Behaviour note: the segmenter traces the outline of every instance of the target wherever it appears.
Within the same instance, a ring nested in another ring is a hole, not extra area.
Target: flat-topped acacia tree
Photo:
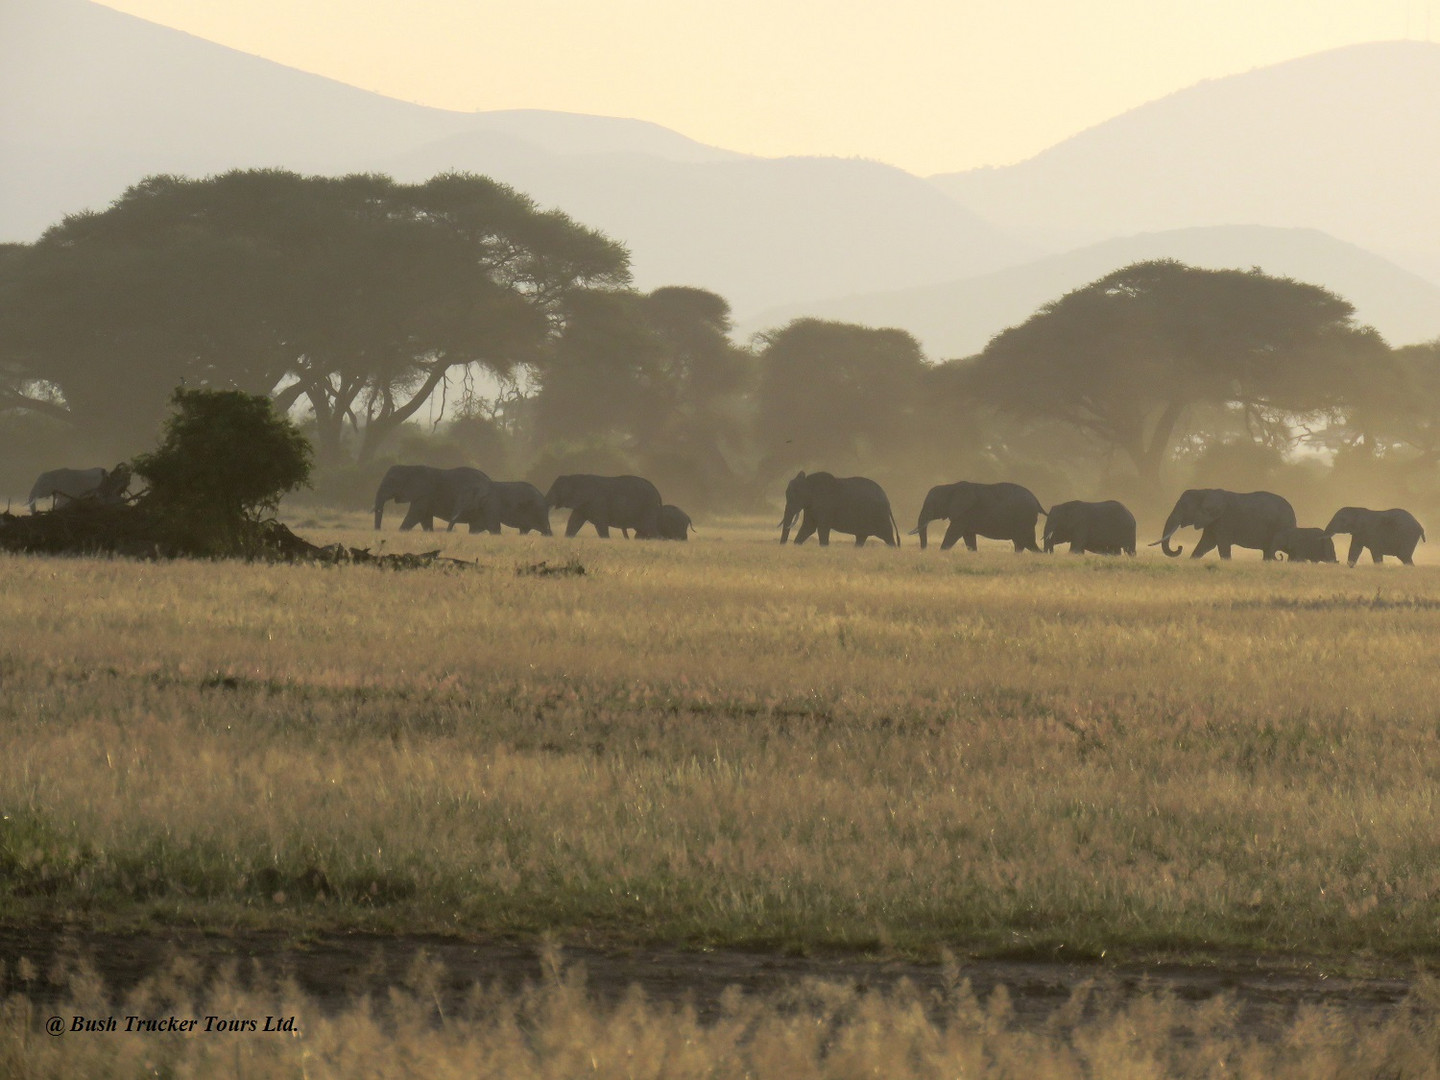
[[[1022,324],[999,333],[975,359],[961,363],[968,392],[1016,417],[1056,419],[1074,426],[1130,460],[1144,484],[1155,491],[1186,412],[1196,405],[1237,408],[1258,435],[1283,441],[1292,418],[1338,413],[1370,381],[1391,371],[1389,349],[1375,330],[1355,323],[1353,305],[1324,288],[1251,270],[1210,270],[1167,260],[1131,264],[1047,304]]]

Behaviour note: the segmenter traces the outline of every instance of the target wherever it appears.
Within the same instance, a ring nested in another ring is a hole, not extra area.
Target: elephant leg
[[[610,529],[608,523],[593,522],[595,528],[598,536],[603,539],[610,539]]]
[[[566,538],[571,538],[575,537],[588,519],[581,510],[577,509],[572,512],[568,520],[565,531]]]
[[[1071,542],[1069,549],[1071,554],[1084,554],[1086,549],[1081,541]]]
[[[412,502],[400,526],[400,531],[408,531],[419,525],[426,531],[433,531],[433,515],[427,515],[421,505]]]
[[[1383,555],[1380,549],[1376,548],[1371,548],[1372,561],[1376,564],[1381,564],[1383,561]]]
[[[1232,556],[1232,546],[1228,543],[1217,543],[1217,547],[1219,556],[1222,560],[1229,560]]]
[[[858,548],[863,547],[867,538],[867,534],[858,534],[855,538],[855,546]]]
[[[829,545],[830,529],[828,526],[820,526],[817,531],[818,533],[818,541],[820,546],[824,547]]]
[[[963,534],[963,527],[962,525],[952,521],[947,528],[941,543],[940,547],[942,551],[951,549],[961,537]]]
[[[1199,558],[1213,550],[1218,546],[1216,540],[1207,533],[1204,533],[1192,553],[1192,558]],[[1221,557],[1229,557],[1225,553]],[[1225,550],[1228,553],[1228,544]]]
[[[808,538],[816,532],[816,527],[813,521],[807,519],[802,521],[799,529],[796,534],[794,542],[797,545],[804,543]],[[820,543],[824,544],[826,542],[823,538]]]
[[[977,534],[973,533],[964,534],[964,541],[967,549],[972,552],[978,552],[977,538]]]

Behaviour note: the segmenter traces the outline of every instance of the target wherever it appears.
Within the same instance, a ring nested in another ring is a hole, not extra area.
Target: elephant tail
[[[888,513],[896,548],[901,547],[900,531],[893,515],[893,510]]]

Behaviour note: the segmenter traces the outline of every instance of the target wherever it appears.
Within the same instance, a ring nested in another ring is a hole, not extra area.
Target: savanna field
[[[479,565],[445,570],[3,557],[6,633],[0,651],[0,916],[9,927],[61,923],[126,932],[176,925],[215,931],[374,932],[797,954],[882,953],[926,961],[969,956],[1195,963],[1308,959],[1412,974],[1440,952],[1440,709],[1435,705],[1440,568],[1422,546],[1417,566],[1263,565],[1255,553],[1219,560],[1015,555],[997,543],[978,552],[778,545],[772,521],[705,524],[689,544],[370,532],[360,517],[315,511],[289,522],[312,541],[445,553]],[[1280,1038],[1259,1042],[1234,1030],[1223,1001],[1192,1004],[1151,996],[1101,1009],[1081,1003],[1042,1031],[1021,1030],[959,987],[943,1004],[834,988],[785,1005],[736,1000],[719,1023],[701,1024],[680,1005],[599,1006],[562,973],[527,996],[422,1023],[419,993],[382,1022],[365,1009],[309,1017],[307,1037],[245,1046],[258,1075],[354,1075],[357,1047],[394,1064],[379,1075],[460,1075],[1433,1075],[1440,1065],[1433,985],[1420,979],[1409,1012],[1365,1030],[1336,1017],[1299,1015]],[[11,1075],[71,1075],[89,1061],[121,1075],[148,1075],[160,1044],[119,1036],[83,1045],[33,1034],[35,1007],[11,971],[2,1063]],[[211,1041],[166,1043],[174,1075],[244,1075]],[[243,995],[248,989],[186,986],[169,994]]]

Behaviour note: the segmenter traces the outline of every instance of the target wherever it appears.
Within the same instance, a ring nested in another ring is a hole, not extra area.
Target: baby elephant
[[[1132,513],[1121,503],[1112,500],[1103,502],[1072,501],[1055,505],[1048,512],[1043,538],[1045,552],[1052,553],[1056,544],[1069,542],[1071,554],[1090,552],[1115,555],[1123,553],[1133,556],[1136,552],[1136,521]]]
[[[1337,511],[1324,531],[1328,535],[1347,533],[1352,537],[1347,559],[1349,567],[1354,567],[1362,552],[1368,548],[1375,563],[1381,563],[1385,555],[1398,557],[1405,565],[1413,565],[1412,557],[1416,545],[1426,539],[1423,527],[1408,511],[1398,508],[1380,511],[1356,507],[1345,507]]]
[[[664,504],[661,508],[659,520],[659,535],[661,539],[687,541],[689,532],[694,528],[689,516],[682,509],[670,504]]]
[[[1283,553],[1289,562],[1315,562],[1334,563],[1338,561],[1332,538],[1322,529],[1289,527],[1276,532],[1266,553],[1267,558],[1275,558],[1277,553]]]

